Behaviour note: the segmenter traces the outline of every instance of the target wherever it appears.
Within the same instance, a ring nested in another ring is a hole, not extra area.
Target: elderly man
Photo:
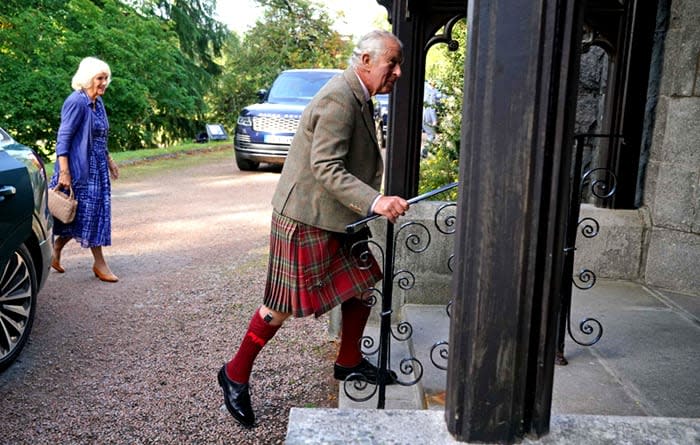
[[[397,196],[384,196],[379,193],[384,164],[375,136],[370,100],[374,94],[390,92],[401,74],[402,44],[393,34],[385,31],[372,31],[361,38],[353,52],[350,67],[342,74],[330,80],[305,109],[274,195],[267,282],[263,302],[252,318],[237,353],[219,372],[218,381],[223,390],[225,403],[232,416],[245,427],[254,426],[255,419],[250,400],[248,384],[255,358],[288,317],[319,316],[340,303],[342,317],[341,342],[333,376],[341,381],[350,376],[358,376],[373,384],[379,380],[378,369],[362,357],[359,343],[371,309],[362,301],[363,293],[381,279],[382,273],[373,257],[362,256],[366,263],[359,268],[357,254],[350,249],[352,242],[344,234],[345,225],[372,213],[381,214],[393,222],[409,208],[407,201]],[[396,376],[393,372],[383,378],[386,383],[395,383]]]

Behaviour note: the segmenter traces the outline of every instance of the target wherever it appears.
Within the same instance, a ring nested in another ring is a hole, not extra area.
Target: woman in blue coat
[[[54,244],[52,267],[61,274],[65,271],[61,264],[61,253],[63,248],[72,238],[85,248],[90,248],[94,258],[93,273],[101,280],[107,282],[117,282],[118,278],[111,270],[103,256],[102,247],[111,245],[111,179],[118,179],[119,172],[116,164],[109,155],[107,144],[109,125],[102,98],[111,80],[111,70],[104,61],[92,57],[88,57],[82,60],[72,80],[73,93],[66,98],[61,111],[61,121],[57,137],[56,153],[57,157],[55,172],[49,184],[49,188],[72,189],[78,202],[75,219],[69,225],[54,219]]]

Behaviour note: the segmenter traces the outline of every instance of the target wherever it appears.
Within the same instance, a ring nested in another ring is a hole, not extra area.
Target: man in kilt
[[[341,342],[334,368],[334,378],[342,380],[355,373],[370,383],[377,383],[379,369],[362,357],[359,343],[371,309],[363,300],[363,293],[383,278],[379,266],[366,249],[362,267],[358,267],[359,256],[350,249],[352,241],[344,235],[346,225],[373,213],[381,215],[393,222],[409,208],[407,201],[399,196],[385,196],[379,193],[383,171],[383,159],[376,138],[371,101],[372,95],[390,92],[401,74],[402,44],[392,33],[377,30],[362,36],[354,50],[349,68],[328,82],[305,108],[274,194],[267,281],[263,303],[253,315],[247,331],[235,356],[220,369],[218,376],[227,408],[233,417],[244,426],[254,426],[255,418],[250,399],[248,383],[255,358],[288,317],[320,316],[340,303],[342,317]],[[396,375],[392,371],[385,382],[395,383]]]

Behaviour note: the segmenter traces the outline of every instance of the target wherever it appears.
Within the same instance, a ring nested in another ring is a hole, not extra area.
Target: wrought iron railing
[[[411,339],[414,329],[408,321],[400,321],[392,328],[394,285],[403,290],[409,290],[415,285],[416,277],[409,269],[395,269],[396,249],[400,240],[410,252],[420,253],[426,251],[431,243],[431,231],[422,223],[411,221],[401,223],[398,229],[390,221],[386,221],[386,234],[384,247],[372,239],[356,242],[351,248],[367,247],[363,251],[375,250],[381,258],[384,268],[384,278],[380,289],[374,287],[367,290],[362,298],[369,306],[375,306],[381,299],[379,337],[378,342],[368,335],[361,340],[363,353],[367,356],[375,356],[379,374],[376,384],[372,384],[358,375],[351,375],[341,385],[348,399],[358,402],[366,402],[377,395],[377,409],[385,409],[386,387],[389,381],[391,340],[404,342]],[[591,289],[596,284],[596,273],[585,267],[577,273],[573,273],[577,234],[580,229],[583,238],[593,238],[599,234],[600,225],[592,216],[580,219],[580,206],[586,190],[592,197],[604,201],[613,196],[616,190],[616,176],[607,168],[592,168],[582,173],[584,142],[590,138],[621,139],[621,135],[581,134],[575,137],[575,156],[571,179],[571,198],[567,224],[565,256],[563,267],[564,277],[571,277],[571,286],[562,286],[556,360],[558,364],[565,365],[564,346],[566,335],[579,345],[590,346],[598,342],[603,334],[603,325],[594,317],[586,317],[577,324],[580,334],[573,331],[571,320],[571,300],[573,287],[583,290]],[[396,370],[398,378],[396,384],[403,386],[412,386],[420,381],[424,372],[424,366],[418,358],[411,356],[402,358]],[[437,232],[448,235],[453,234],[456,228],[456,202],[448,202],[441,205],[434,214],[433,223]],[[449,342],[445,339],[434,343],[429,353],[431,364],[441,370],[446,370],[449,354]],[[458,186],[455,182],[408,200],[411,205],[424,201],[446,192]],[[350,234],[356,233],[381,215],[372,215],[348,225],[345,230]],[[444,307],[449,319],[451,317],[452,300]],[[452,273],[453,253],[447,260],[447,269]]]
[[[564,277],[571,276],[571,286],[562,286],[561,305],[559,315],[556,363],[563,366],[568,363],[564,355],[565,340],[567,334],[576,343],[583,346],[591,346],[598,342],[603,334],[603,325],[596,319],[592,317],[585,317],[578,324],[578,329],[584,337],[580,337],[572,331],[571,314],[571,302],[573,286],[581,290],[590,290],[596,283],[597,278],[595,272],[587,268],[581,269],[578,273],[574,273],[574,261],[577,237],[579,230],[584,238],[588,239],[596,237],[599,233],[600,225],[596,219],[591,217],[580,218],[580,208],[585,192],[589,193],[591,197],[604,201],[611,198],[615,194],[617,178],[613,172],[606,168],[593,168],[583,171],[583,153],[586,139],[622,139],[623,135],[603,134],[587,134],[576,134],[574,147],[575,153],[571,181],[571,196],[567,226],[564,266]]]
[[[367,304],[374,306],[381,299],[379,338],[377,345],[372,337],[363,337],[361,341],[364,354],[369,356],[376,355],[379,374],[376,385],[371,384],[360,376],[351,375],[341,384],[346,395],[351,400],[359,402],[366,401],[377,395],[377,409],[384,409],[386,399],[386,386],[389,381],[391,338],[400,341],[409,341],[414,330],[408,321],[401,321],[392,329],[393,298],[394,282],[400,289],[407,290],[412,288],[415,282],[415,276],[410,270],[404,269],[395,270],[395,248],[401,238],[409,251],[419,253],[425,251],[430,245],[430,231],[424,224],[413,221],[402,223],[397,230],[394,224],[387,220],[387,224],[384,248],[372,240],[358,241],[352,248],[365,243],[370,246],[383,257],[384,273],[381,289],[373,288],[368,289],[363,297]],[[396,384],[404,386],[414,385],[421,380],[423,373],[423,365],[418,358],[411,356],[402,359],[396,371],[398,378]],[[450,201],[440,206],[434,216],[435,227],[440,233],[450,234],[455,232],[455,213],[456,203]],[[447,341],[440,341],[433,346],[431,353],[431,362],[442,369],[446,369],[447,353]],[[427,200],[457,187],[456,182],[407,200],[411,205]],[[372,215],[346,226],[347,233],[355,233],[365,227],[371,221],[381,217],[379,215]],[[452,268],[453,254],[447,260],[448,269]],[[448,316],[450,303],[447,307]]]

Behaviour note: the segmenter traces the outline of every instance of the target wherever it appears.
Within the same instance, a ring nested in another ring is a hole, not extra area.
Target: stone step
[[[353,382],[339,382],[338,408],[345,409],[376,409],[378,405],[378,385],[367,385],[359,390],[355,386]],[[388,385],[385,391],[385,409],[424,409],[421,392],[417,385]],[[402,360],[411,356],[408,342],[392,339],[390,347],[389,362],[389,368],[396,372],[401,382],[409,382],[414,380],[413,374],[407,375],[400,372],[399,367]],[[375,351],[379,344],[379,326],[368,325],[365,329],[364,335],[372,338],[374,342],[373,347]],[[377,354],[365,356],[372,363],[377,364]],[[355,399],[366,399],[360,401]]]
[[[404,306],[401,318],[410,324],[411,335],[404,342],[392,337],[390,348],[390,368],[397,372],[400,381],[406,385],[391,385],[386,387],[385,400],[385,408],[390,409],[444,409],[444,394],[446,383],[446,370],[439,368],[447,366],[447,359],[440,357],[440,350],[446,347],[433,349],[438,342],[447,342],[449,331],[449,319],[444,305],[416,305],[410,304]],[[341,382],[339,386],[339,408],[376,409],[378,400],[377,388],[373,384],[359,390],[351,383],[345,384]],[[368,325],[364,335],[373,338],[375,350],[379,340],[379,325]],[[408,326],[399,324],[391,327],[395,333]],[[366,357],[376,365],[378,359],[375,354]],[[420,364],[416,363],[411,357],[417,359]],[[352,400],[365,398],[369,400]]]
[[[408,304],[403,307],[403,317],[412,327],[413,331],[410,343],[411,354],[422,363],[423,374],[419,383],[425,408],[444,410],[444,398],[446,385],[447,349],[450,321],[445,305],[432,305]]]
[[[599,280],[595,287],[586,291],[574,290],[571,319],[576,337],[584,341],[578,328],[581,319],[592,317],[599,320],[605,332],[599,343],[588,347],[578,345],[567,335],[565,353],[569,365],[555,367],[552,398],[550,434],[540,440],[523,439],[522,443],[545,444],[634,443],[697,443],[700,436],[700,387],[697,383],[697,365],[700,361],[700,307],[697,297],[681,295],[622,281]],[[435,342],[447,339],[449,322],[443,307],[417,305],[403,308],[396,318],[409,321],[413,329],[410,343],[392,341],[391,362],[395,370],[401,357],[415,355],[423,364],[424,374],[418,384],[405,387],[388,387],[385,410],[350,410],[342,408],[376,408],[376,400],[351,406],[341,395],[338,410],[318,410],[292,408],[286,444],[319,443],[370,443],[367,438],[374,438],[372,443],[455,443],[447,431],[442,406],[438,403],[447,372],[434,368],[428,354]],[[377,338],[378,327],[368,327],[366,332]]]

